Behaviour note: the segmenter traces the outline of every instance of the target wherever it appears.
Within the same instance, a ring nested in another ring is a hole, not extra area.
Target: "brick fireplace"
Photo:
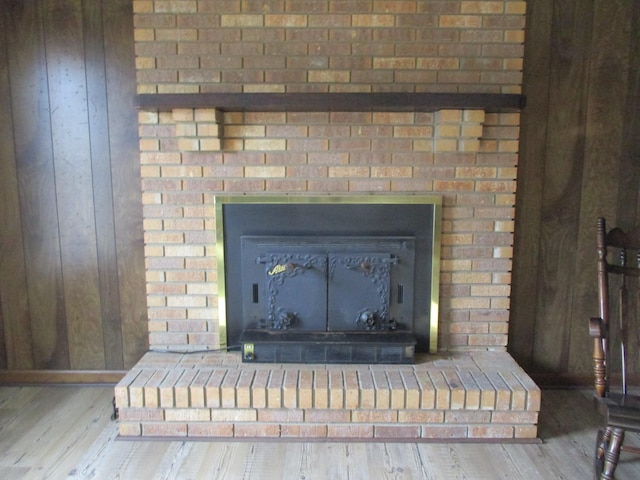
[[[139,101],[140,154],[143,194],[149,341],[151,350],[116,388],[121,436],[259,436],[335,438],[474,438],[535,439],[540,391],[506,353],[510,300],[511,266],[520,117],[525,1],[309,0],[133,0]],[[226,344],[216,238],[216,195],[436,196],[442,200],[437,355],[424,355],[413,365],[394,368],[314,365],[247,367],[239,364],[239,352],[214,352]]]

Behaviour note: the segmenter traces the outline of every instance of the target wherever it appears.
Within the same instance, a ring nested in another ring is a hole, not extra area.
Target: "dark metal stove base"
[[[240,338],[243,362],[252,363],[287,363],[366,364],[380,363],[387,364],[410,364],[414,362],[416,339],[409,332],[387,332],[381,333],[363,332],[346,333],[330,332],[326,333],[302,332],[278,332],[258,330],[245,330]]]

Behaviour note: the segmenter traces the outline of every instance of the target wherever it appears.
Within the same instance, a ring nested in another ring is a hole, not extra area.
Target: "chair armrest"
[[[598,317],[592,317],[589,321],[589,332],[590,336],[596,338],[603,339],[607,337],[606,330],[603,319]]]

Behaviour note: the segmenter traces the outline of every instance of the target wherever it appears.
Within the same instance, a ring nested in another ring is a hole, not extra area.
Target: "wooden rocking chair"
[[[599,218],[597,226],[598,282],[599,317],[590,319],[589,331],[594,340],[594,354],[595,399],[598,408],[605,418],[605,429],[599,431],[596,444],[595,472],[596,478],[609,480],[613,479],[621,450],[640,454],[640,449],[623,445],[626,431],[640,431],[640,395],[631,393],[627,381],[627,357],[630,339],[639,333],[634,331],[638,323],[640,296],[640,226],[627,233],[616,227],[607,233],[604,218]],[[621,384],[615,391],[611,388],[611,378],[613,371],[611,357],[616,358],[615,362],[617,366],[619,356]]]

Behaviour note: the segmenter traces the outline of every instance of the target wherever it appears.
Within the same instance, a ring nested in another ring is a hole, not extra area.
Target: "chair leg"
[[[611,435],[611,429],[607,428],[606,430],[599,429],[597,433],[596,440],[595,452],[594,461],[594,480],[600,480],[604,465],[604,455],[608,445]]]
[[[596,447],[596,458],[602,460],[604,463],[604,455],[611,438],[611,428],[607,427],[604,431],[600,430],[599,429],[597,438]]]
[[[604,455],[604,465],[600,480],[613,480],[616,467],[619,459],[621,446],[624,440],[625,430],[620,428],[611,428],[611,439]]]

